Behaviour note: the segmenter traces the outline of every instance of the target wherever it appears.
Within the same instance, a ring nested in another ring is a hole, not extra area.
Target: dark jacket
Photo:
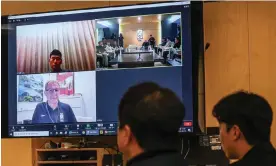
[[[178,48],[179,49],[181,45],[181,43],[179,42],[177,43],[175,43],[173,47],[174,48]]]
[[[96,46],[96,53],[104,53],[105,51],[105,47],[103,46]]]
[[[154,37],[150,37],[149,41],[148,39],[149,44],[154,46],[155,44],[155,38]]]
[[[187,166],[183,156],[182,157],[179,151],[169,150],[158,150],[160,151],[156,151],[146,152],[141,154],[135,157],[127,162],[127,166]]]
[[[273,147],[271,143],[263,143],[253,147],[242,159],[232,164],[229,165],[231,166],[276,166],[276,151],[274,147]]]
[[[58,103],[58,107],[54,110],[46,103],[48,102],[43,102],[38,104],[37,105],[33,115],[32,122],[33,124],[50,123],[73,123],[77,122],[76,118],[71,107],[68,104],[60,102]]]

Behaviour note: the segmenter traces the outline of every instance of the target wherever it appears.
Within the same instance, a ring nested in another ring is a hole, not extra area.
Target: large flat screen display
[[[5,111],[8,129],[3,135],[10,137],[36,137],[59,136],[83,136],[116,135],[117,129],[117,112],[120,99],[129,87],[142,82],[151,81],[172,90],[182,99],[186,109],[186,115],[182,125],[179,130],[180,133],[197,133],[197,128],[197,78],[195,61],[198,52],[193,51],[193,26],[197,21],[193,20],[192,4],[188,1],[147,4],[138,5],[54,12],[8,16],[8,26],[7,77],[8,86],[7,91],[7,97],[8,107]]]

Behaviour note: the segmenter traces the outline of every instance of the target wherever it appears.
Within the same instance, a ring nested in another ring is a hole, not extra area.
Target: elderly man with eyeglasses
[[[45,102],[39,103],[36,107],[33,115],[32,122],[33,124],[46,123],[72,123],[77,122],[76,118],[72,109],[68,104],[60,102],[59,99],[60,86],[58,82],[56,81],[48,81],[45,85],[45,90],[44,92],[47,99],[47,101]]]

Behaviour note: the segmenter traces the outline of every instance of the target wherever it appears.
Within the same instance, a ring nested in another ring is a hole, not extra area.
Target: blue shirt
[[[70,105],[60,102],[59,101],[58,106],[57,108],[53,110],[48,104],[47,102],[43,102],[38,104],[37,104],[32,118],[32,122],[33,124],[46,123],[73,123],[77,122],[76,118]]]

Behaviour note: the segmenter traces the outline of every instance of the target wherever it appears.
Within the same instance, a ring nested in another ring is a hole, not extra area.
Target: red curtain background
[[[62,69],[68,69],[66,70],[76,71],[95,70],[96,65],[95,46],[96,25],[94,20],[89,20],[87,21],[64,22],[60,23],[40,24],[32,25],[18,26],[16,30],[17,36],[17,71],[25,73],[42,73],[49,72],[50,68],[48,62],[50,54],[53,49],[57,49],[61,51],[63,61],[62,65]]]

